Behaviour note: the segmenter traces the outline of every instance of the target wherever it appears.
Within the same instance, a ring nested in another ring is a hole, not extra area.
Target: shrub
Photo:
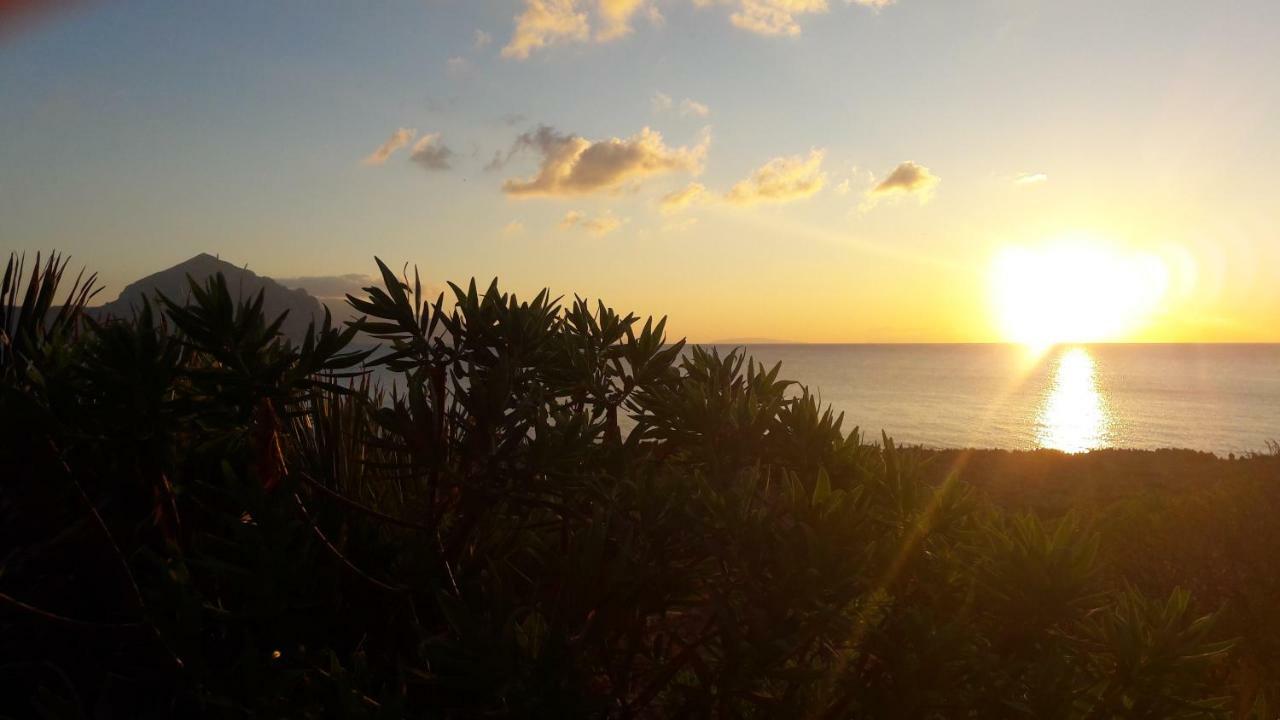
[[[378,261],[383,283],[349,302],[364,317],[339,331],[327,316],[297,347],[283,340],[258,298],[235,300],[220,275],[193,286],[189,306],[159,298],[131,319],[94,323],[81,310],[90,292],[81,284],[56,314],[50,301],[65,263],[53,261],[20,292],[6,273],[0,346],[4,452],[0,490],[0,691],[21,714],[122,716],[567,717],[1207,717],[1222,714],[1230,683],[1212,680],[1230,647],[1184,592],[1153,600],[1104,571],[1097,532],[1075,515],[1055,521],[1003,513],[952,476],[926,483],[919,454],[901,452],[886,435],[872,445],[809,394],[735,350],[726,354],[666,341],[665,323],[540,293],[530,301],[473,283],[432,299]],[[401,378],[392,390],[371,386],[366,369],[385,368]],[[359,331],[381,343],[376,350],[352,350]]]

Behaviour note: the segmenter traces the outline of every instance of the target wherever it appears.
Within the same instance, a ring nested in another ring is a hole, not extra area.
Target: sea
[[[1270,451],[1269,443],[1280,441],[1280,345],[1208,344],[1122,344],[1068,345],[1036,350],[1017,345],[988,344],[798,345],[744,345],[749,355],[767,364],[782,362],[782,376],[802,383],[845,416],[845,427],[857,426],[874,439],[883,431],[899,443],[945,448],[1055,449],[1075,453],[1104,448],[1185,448],[1225,455]]]
[[[859,427],[868,439],[878,440],[882,431],[897,443],[942,448],[1055,449],[1075,454],[1101,448],[1192,449],[1225,456],[1269,452],[1280,439],[1280,344],[1118,344],[1064,345],[1041,349],[1002,344],[751,344],[737,346],[766,366],[781,363],[780,377],[804,385],[844,417],[844,430]],[[374,376],[388,387],[396,382],[380,371]],[[715,345],[722,354],[735,346]]]

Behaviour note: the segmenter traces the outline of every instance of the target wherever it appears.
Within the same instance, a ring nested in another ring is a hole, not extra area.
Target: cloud
[[[710,115],[711,109],[706,105],[690,98],[686,98],[679,103],[679,114],[684,117],[694,116],[704,118]],[[671,111],[675,108],[675,102],[671,96],[662,92],[655,92],[651,99],[651,109],[656,114],[662,114]]]
[[[1029,186],[1041,184],[1048,181],[1048,175],[1043,173],[1025,173],[1016,177],[1013,181],[1015,185],[1022,186]]]
[[[935,175],[927,168],[911,161],[906,161],[897,166],[884,180],[874,186],[868,194],[871,200],[893,196],[916,196],[922,204],[930,199],[934,190],[940,181],[939,177]]]
[[[579,211],[568,211],[559,224],[562,229],[580,228],[596,237],[602,237],[615,231],[621,227],[623,222],[608,211],[594,218],[589,218]]]
[[[449,73],[455,75],[460,74],[469,69],[469,64],[467,60],[460,56],[449,57],[447,61],[447,68]]]
[[[325,276],[306,276],[282,278],[273,278],[279,283],[287,288],[304,290],[317,299],[326,300],[339,299],[343,298],[348,294],[363,296],[363,288],[381,285],[380,281],[369,275],[354,273],[352,274]]]
[[[702,118],[709,116],[710,112],[710,108],[705,104],[686,98],[681,102],[680,109],[681,115],[686,116],[696,116]]]
[[[661,211],[668,214],[677,212],[707,198],[707,190],[703,184],[695,182],[683,188],[664,195],[659,202]]]
[[[522,113],[508,113],[502,116],[501,120],[506,126],[511,127],[524,122],[528,118]]]
[[[732,203],[747,205],[763,202],[786,202],[810,197],[820,191],[826,182],[826,174],[821,168],[825,155],[825,150],[813,149],[807,157],[798,155],[774,158],[756,170],[749,178],[734,185],[725,198]]]
[[[502,229],[502,235],[508,237],[520,235],[524,233],[525,229],[523,222],[516,220],[514,220],[507,223]]]
[[[677,233],[687,231],[698,224],[699,220],[695,217],[689,217],[678,220],[674,220],[661,226],[661,231],[665,233]]]
[[[483,49],[492,43],[492,35],[489,33],[482,30],[475,30],[473,44],[476,49]]]
[[[516,18],[516,28],[510,41],[502,51],[503,57],[521,60],[527,59],[533,51],[559,44],[591,41],[606,43],[624,37],[632,32],[634,18],[642,14],[653,25],[664,24],[664,17],[652,0],[524,0],[525,11]]]
[[[734,26],[758,34],[772,36],[795,36],[800,34],[799,15],[826,13],[829,8],[827,0],[693,0],[694,6],[730,5],[732,9],[729,20]],[[893,4],[897,0],[845,0],[845,5],[857,5],[878,10]]]
[[[454,154],[452,150],[439,142],[440,133],[432,133],[423,136],[412,148],[410,160],[429,170],[446,170],[451,168],[450,160]]]
[[[515,19],[515,26],[511,39],[501,52],[503,58],[526,60],[534,51],[560,44],[591,42],[606,43],[627,36],[632,32],[635,18],[643,14],[655,27],[664,24],[665,20],[655,0],[523,0],[524,9]],[[696,7],[728,6],[730,23],[739,28],[762,35],[779,36],[795,36],[801,33],[800,19],[803,15],[826,13],[829,9],[829,0],[691,0]],[[844,4],[861,6],[877,10],[893,5],[897,0],[844,0]],[[486,46],[492,39],[486,32],[476,31],[474,45],[478,48]]]
[[[631,20],[641,9],[648,8],[651,21],[660,22],[661,14],[657,15],[655,20],[656,7],[649,5],[648,0],[599,0],[598,12],[600,24],[595,33],[596,41],[607,42],[624,36],[632,32]]]
[[[373,166],[384,164],[390,156],[413,140],[418,131],[413,128],[399,128],[381,145],[362,160],[363,164]]]
[[[507,157],[525,149],[533,150],[542,157],[538,173],[529,179],[508,179],[503,185],[503,192],[516,196],[560,196],[581,195],[614,189],[629,180],[638,180],[650,175],[681,171],[696,174],[701,172],[710,140],[709,133],[705,133],[698,145],[674,148],[667,148],[660,133],[645,126],[638,134],[626,139],[613,138],[594,142],[575,135],[562,134],[549,127],[541,126],[536,130],[520,135]]]
[[[825,13],[828,9],[827,0],[694,0],[694,4],[701,7],[716,4],[732,4],[735,8],[730,15],[730,23],[739,28],[763,35],[788,35],[792,36],[800,34],[800,27],[795,16],[813,13]]]
[[[563,42],[579,42],[587,40],[590,36],[587,13],[579,12],[575,0],[525,0],[525,11],[516,18],[516,26],[511,40],[501,51],[502,57],[521,60],[527,59],[532,51]]]
[[[870,171],[862,170],[855,166],[850,169],[850,175],[839,183],[834,190],[837,195],[843,196],[848,194],[853,191],[854,184],[869,186],[875,184],[875,177]]]

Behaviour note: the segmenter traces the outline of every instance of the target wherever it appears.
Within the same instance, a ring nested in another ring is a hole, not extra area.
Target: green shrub
[[[433,299],[378,261],[383,283],[349,302],[364,318],[339,331],[327,316],[298,347],[285,342],[257,299],[235,300],[220,276],[193,285],[189,306],[159,298],[133,318],[96,323],[83,316],[85,285],[55,315],[50,302],[65,263],[53,261],[20,293],[16,259],[6,275],[0,351],[5,452],[0,462],[0,692],[18,715],[133,717],[919,717],[1210,717],[1225,714],[1240,684],[1223,668],[1237,661],[1217,623],[1231,618],[1197,610],[1186,592],[1149,596],[1124,583],[1091,520],[1006,514],[952,475],[926,482],[927,457],[899,450],[887,436],[872,445],[809,394],[737,351],[725,354],[666,341],[664,320],[645,320],[577,299],[565,306],[544,291],[528,301],[473,282]],[[395,389],[370,386],[369,366],[399,374]],[[358,331],[381,342],[375,351],[353,351]]]

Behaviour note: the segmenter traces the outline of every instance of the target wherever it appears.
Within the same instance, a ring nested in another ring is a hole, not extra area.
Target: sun
[[[1103,342],[1130,339],[1149,321],[1166,294],[1169,272],[1160,256],[1127,250],[1094,235],[1064,235],[1036,246],[1008,246],[996,254],[991,265],[991,291],[995,318],[1004,339],[1042,349],[1060,343]]]

